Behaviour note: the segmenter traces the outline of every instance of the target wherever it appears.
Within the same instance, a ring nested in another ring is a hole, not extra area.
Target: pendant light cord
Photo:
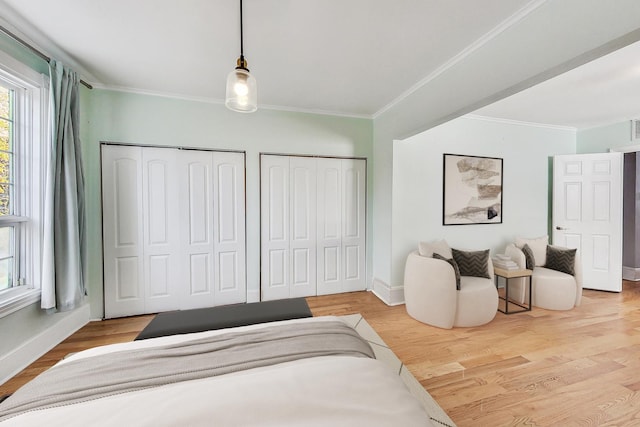
[[[241,54],[241,58],[244,58],[243,53],[243,2],[244,1],[240,0],[240,28]]]

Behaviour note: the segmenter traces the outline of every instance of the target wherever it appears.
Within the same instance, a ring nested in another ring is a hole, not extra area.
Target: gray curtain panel
[[[76,73],[53,59],[49,63],[50,73],[50,95],[51,143],[46,175],[44,236],[43,247],[42,308],[63,311],[74,309],[82,302],[86,293],[84,280],[86,263],[84,182],[79,134],[79,79]]]

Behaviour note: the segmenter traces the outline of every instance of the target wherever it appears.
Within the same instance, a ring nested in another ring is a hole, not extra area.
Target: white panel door
[[[103,191],[103,209],[105,314],[107,318],[180,309],[205,307],[246,301],[244,153],[218,152],[145,147],[104,145],[102,149]]]
[[[143,189],[144,269],[145,313],[154,313],[179,309],[181,305],[182,271],[182,265],[180,253],[179,228],[180,223],[178,198],[179,192],[177,176],[177,157],[180,151],[176,149],[154,148],[147,147],[142,150],[143,178],[142,183]]]
[[[179,196],[179,204],[183,209],[180,222],[182,249],[182,263],[184,267],[183,282],[183,309],[190,309],[211,306],[215,305],[214,287],[214,228],[213,213],[214,209],[213,182],[213,153],[191,150],[183,150],[181,154],[179,169],[179,183],[181,190]]]
[[[580,251],[583,265],[583,287],[593,289],[620,292],[622,288],[622,153],[601,153],[603,154],[563,155],[554,157],[553,213],[553,242],[558,245],[576,248]]]
[[[245,232],[245,205],[244,154],[240,153],[234,153],[214,152],[213,157],[213,193],[214,207],[213,211],[214,227],[214,292],[216,305],[246,302]]]
[[[366,230],[365,224],[366,212],[366,164],[364,160],[352,159],[342,159],[342,166],[342,246],[342,292],[363,291],[366,287],[366,260],[365,256],[366,246],[365,236]]]
[[[365,243],[366,161],[354,159],[316,158],[293,156],[261,155],[261,282],[262,300],[267,300],[364,290],[366,286],[365,272],[366,268]]]
[[[289,186],[290,214],[290,237],[289,241],[290,261],[290,297],[300,297],[316,295],[316,158],[289,157],[289,168],[290,182]]]
[[[109,318],[144,313],[145,299],[143,283],[143,230],[142,205],[143,201],[142,190],[142,153],[140,147],[116,146],[102,146],[102,200],[103,212],[104,284],[105,317]]]
[[[344,215],[343,214],[343,184],[342,159],[335,159],[323,158],[318,160],[317,169],[317,190],[318,194],[317,205],[317,294],[322,295],[342,292],[343,286],[342,281],[343,275],[342,232]]]
[[[289,194],[290,189],[289,178],[289,157],[277,156],[261,155],[261,300],[268,300],[290,298],[290,268],[289,261],[290,257],[289,244],[290,223],[289,218],[290,213]]]

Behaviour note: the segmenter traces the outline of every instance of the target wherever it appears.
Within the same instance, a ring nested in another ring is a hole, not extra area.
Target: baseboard
[[[71,312],[50,327],[38,334],[11,352],[0,358],[0,384],[5,382],[17,374],[72,334],[89,322],[90,314],[90,307],[88,303]]]
[[[622,271],[622,276],[624,280],[635,281],[640,281],[640,268],[636,268],[623,266]]]
[[[374,278],[373,283],[372,292],[387,305],[392,306],[404,304],[404,287],[392,287],[386,283],[378,279]]]

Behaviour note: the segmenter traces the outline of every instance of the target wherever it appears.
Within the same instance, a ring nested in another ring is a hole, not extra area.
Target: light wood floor
[[[481,327],[444,330],[419,323],[408,316],[403,306],[389,307],[367,292],[307,298],[314,315],[339,315],[361,313],[442,407],[459,426],[594,426],[598,425],[640,426],[640,285],[625,281],[623,293],[619,294],[585,290],[582,306],[567,312],[557,312],[534,308],[531,312],[506,315],[499,313],[491,323]],[[98,345],[132,340],[154,316],[142,316],[90,323],[55,348],[0,388],[0,395],[9,393],[69,353]]]

